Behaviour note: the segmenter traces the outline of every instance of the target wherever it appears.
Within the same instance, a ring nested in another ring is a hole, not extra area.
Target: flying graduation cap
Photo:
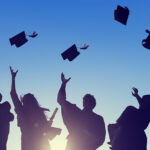
[[[9,39],[11,45],[16,45],[16,47],[19,47],[26,43],[28,40],[26,38],[25,32],[24,31],[20,33]]]
[[[80,53],[77,49],[78,47],[74,44],[62,53],[61,54],[61,55],[64,60],[68,59],[70,61],[74,60]],[[83,50],[84,50],[88,48],[90,46],[86,44],[85,44],[81,47],[79,48]]]
[[[145,48],[150,49],[150,31],[148,30],[145,31],[149,34],[146,39],[142,40],[142,44]]]
[[[116,10],[114,12],[114,19],[119,22],[125,25],[127,24],[127,22],[129,14],[129,9],[126,7],[124,7],[124,8],[119,5],[118,5]]]
[[[9,39],[11,45],[16,45],[16,47],[20,47],[26,43],[27,41],[28,43],[28,39],[26,38],[27,34],[26,36],[25,31],[23,31],[13,37]],[[32,33],[34,34],[28,35],[28,36],[33,38],[37,36],[38,34],[35,32]]]
[[[64,60],[67,59],[70,61],[74,60],[80,53],[80,51],[79,53],[75,44],[73,45],[72,46],[62,53],[61,54],[61,55]]]

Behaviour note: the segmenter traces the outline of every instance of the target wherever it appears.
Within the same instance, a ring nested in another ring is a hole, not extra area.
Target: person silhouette
[[[15,83],[15,79],[18,71],[14,72],[12,68],[10,67],[11,74],[12,78],[12,80],[11,93],[10,91],[11,96],[15,109],[15,111],[17,115],[18,126],[20,127],[21,131],[21,150],[50,150],[49,140],[52,140],[56,135],[60,134],[61,130],[62,129],[51,127],[51,126],[44,113],[44,111],[48,111],[48,109],[40,107],[40,106],[33,94],[29,93],[24,95],[21,99],[21,102],[19,99],[16,90]]]
[[[9,134],[10,122],[14,120],[14,116],[13,115],[10,111],[11,107],[8,101],[6,101],[0,104],[0,150],[6,150],[8,137]],[[2,100],[2,95],[0,92],[0,103]]]
[[[62,114],[63,121],[69,133],[69,135],[67,137],[67,143],[66,150],[95,150],[102,145],[105,139],[105,135],[106,133],[105,128],[105,124],[102,116],[98,115],[97,114],[93,112],[93,110],[96,105],[96,101],[93,95],[89,94],[86,94],[83,98],[83,110],[82,110],[74,104],[73,104],[66,100],[66,89],[65,91],[66,85],[71,78],[67,79],[65,79],[63,72],[61,75],[62,84],[58,93],[57,101],[60,105],[61,106]]]
[[[145,95],[141,98],[138,94],[138,89],[134,88],[132,94],[137,100],[139,104],[139,109],[138,109],[133,106],[128,106],[123,112],[117,121],[117,123],[115,124],[111,124],[108,126],[109,130],[109,133],[112,131],[110,130],[116,127],[115,132],[113,131],[111,132],[115,133],[112,138],[110,143],[112,147],[110,148],[113,150],[134,150],[132,149],[139,150],[147,150],[147,138],[144,130],[146,129],[149,123],[150,119],[149,115],[148,115],[150,112],[150,95]]]

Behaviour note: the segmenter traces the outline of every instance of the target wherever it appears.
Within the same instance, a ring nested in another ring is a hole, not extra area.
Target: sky
[[[10,65],[15,69],[19,70],[16,80],[17,91],[20,96],[30,92],[34,94],[41,106],[49,108],[52,111],[46,115],[50,117],[55,108],[59,107],[53,126],[62,128],[62,134],[58,136],[51,142],[52,150],[65,150],[66,137],[68,134],[61,117],[60,107],[57,103],[57,94],[61,83],[60,76],[63,71],[66,77],[72,77],[67,86],[67,99],[71,102],[82,108],[82,98],[86,93],[90,93],[94,95],[97,101],[97,105],[94,111],[104,117],[106,128],[109,123],[114,123],[121,113],[128,105],[132,105],[138,107],[136,100],[131,94],[132,87],[138,87],[140,95],[149,94],[149,81],[150,73],[149,69],[150,59],[150,51],[146,49],[141,45],[141,41],[147,37],[146,29],[150,29],[150,15],[149,11],[150,1],[146,0],[89,0],[23,0],[1,0],[0,11],[0,18],[1,22],[0,27],[0,49],[1,53],[0,66],[1,71],[0,80],[0,90],[3,95],[4,100],[8,100],[12,105],[11,112],[15,113],[15,120],[11,124],[7,148],[9,150],[13,149],[20,150],[20,130],[17,126],[16,116],[10,96],[11,77],[9,70]],[[35,31],[39,34],[36,38],[30,39],[26,44],[19,48],[10,45],[9,38],[24,30],[27,35]],[[61,53],[75,43],[79,47],[85,43],[91,46],[85,51],[78,50],[82,53],[73,61],[62,60]],[[118,5],[127,6],[130,11],[127,27],[114,20],[114,11]],[[108,141],[108,132],[106,138],[104,145],[97,150],[109,150]],[[146,131],[149,141],[149,128]],[[150,144],[148,141],[148,150]]]

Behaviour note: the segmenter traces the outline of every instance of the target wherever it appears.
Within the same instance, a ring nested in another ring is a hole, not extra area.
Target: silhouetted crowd
[[[103,117],[93,112],[96,105],[96,100],[92,94],[86,94],[83,98],[83,109],[81,109],[74,104],[73,104],[66,99],[66,86],[68,82],[71,78],[66,79],[62,72],[61,77],[62,84],[58,93],[57,101],[61,107],[61,110],[63,121],[68,131],[66,150],[95,150],[104,144],[105,138],[106,133],[105,124]],[[21,150],[50,150],[50,144],[49,142],[62,132],[60,128],[52,127],[52,122],[57,111],[57,108],[49,121],[46,117],[45,111],[49,111],[49,109],[41,107],[36,99],[33,94],[29,93],[25,95],[19,99],[18,95],[16,91],[15,81],[16,77],[18,71],[14,71],[10,66],[10,70],[12,78],[12,82],[10,94],[12,99],[17,117],[17,126],[20,127],[21,135]],[[139,104],[139,108],[138,109],[133,106],[128,106],[123,112],[114,124],[108,124],[108,131],[110,140],[111,141],[107,143],[110,145],[110,149],[115,150],[147,150],[147,138],[145,132],[145,130],[148,126],[150,119],[150,95],[145,95],[141,98],[138,93],[138,89],[134,88],[132,94],[137,100]],[[9,131],[10,122],[14,120],[14,115],[10,111],[11,107],[8,101],[4,102],[0,104],[0,150],[6,150]],[[2,101],[2,96],[0,93],[0,102]]]
[[[67,100],[66,95],[66,86],[71,78],[66,79],[62,72],[61,77],[62,83],[58,93],[57,101],[61,108],[61,112],[63,121],[68,131],[66,150],[95,150],[102,146],[105,140],[106,133],[105,124],[104,120],[102,116],[97,114],[93,110],[96,105],[96,100],[94,96],[90,94],[86,94],[83,98],[83,109],[81,109],[74,104]],[[15,81],[18,71],[14,71],[10,66],[10,69],[12,80],[10,95],[13,103],[15,112],[17,116],[17,125],[20,129],[21,133],[21,150],[50,150],[50,145],[49,141],[55,138],[56,136],[61,134],[61,129],[52,126],[53,120],[57,111],[57,107],[49,121],[45,115],[45,111],[50,111],[46,108],[42,108],[33,94],[29,93],[25,94],[24,96],[19,98],[16,89]],[[138,89],[134,88],[132,94],[137,100],[139,104],[139,108],[132,106],[128,106],[122,113],[115,123],[108,125],[108,130],[110,141],[108,142],[111,150],[147,150],[147,137],[144,130],[148,127],[150,120],[150,95],[145,95],[141,98],[138,93]],[[7,150],[7,143],[9,132],[10,122],[14,120],[14,115],[10,112],[11,106],[8,101],[2,102],[2,96],[0,93],[0,150]],[[31,33],[33,34],[27,35],[24,30],[18,34],[14,36],[9,39],[11,46],[15,45],[16,47],[20,47],[29,41],[26,37],[34,38],[39,34],[35,32]],[[129,11],[128,7],[123,7],[118,5],[116,10],[114,12],[114,19],[124,25],[127,25],[127,22],[130,11]],[[72,61],[81,54],[80,53],[77,46],[74,44],[65,51],[61,53],[62,59]],[[142,40],[142,44],[145,48],[150,49],[150,31],[146,30],[148,36],[146,39]],[[79,49],[86,50],[90,45],[85,44]]]

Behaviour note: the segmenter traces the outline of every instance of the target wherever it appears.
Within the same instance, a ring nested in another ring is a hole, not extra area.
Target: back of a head
[[[33,94],[29,93],[27,94],[25,94],[21,99],[22,102],[24,107],[27,108],[27,107],[30,108],[34,108],[32,109],[37,108],[39,107],[39,105],[36,99]]]
[[[33,94],[29,93],[27,94],[25,94],[21,100],[23,104],[23,107],[25,112],[29,119],[33,121],[33,122],[35,121],[42,122],[46,122],[46,117],[44,113],[44,111],[40,106],[37,100],[34,96]]]
[[[90,94],[86,94],[83,98],[83,107],[88,109],[93,110],[96,105],[96,100],[94,96]]]
[[[11,107],[11,106],[8,101],[4,101],[6,102],[2,103],[2,109],[5,111],[10,111]]]

